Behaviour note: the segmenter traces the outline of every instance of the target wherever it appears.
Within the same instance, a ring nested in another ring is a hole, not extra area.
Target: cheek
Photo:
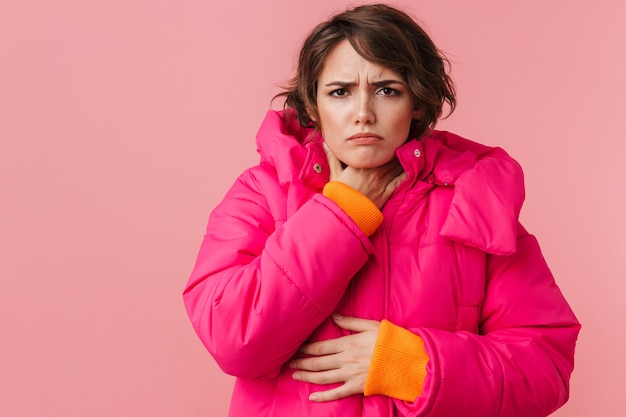
[[[398,116],[396,121],[396,125],[399,132],[402,131],[408,134],[411,128],[413,121],[419,119],[415,117],[415,112],[411,111],[407,111],[403,112],[398,112]]]
[[[326,144],[331,152],[336,156],[338,156],[343,153],[343,149],[341,145],[339,140],[337,140],[334,136],[330,135],[326,135],[323,131],[322,133],[322,137],[324,138],[325,145]]]
[[[319,124],[321,133],[327,142],[338,141],[338,139],[343,133],[343,125],[336,115],[332,116],[320,114],[320,119]]]

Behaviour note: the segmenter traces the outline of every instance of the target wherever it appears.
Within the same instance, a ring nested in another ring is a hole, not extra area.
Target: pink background
[[[241,170],[257,161],[253,136],[279,84],[291,75],[299,42],[316,22],[350,3],[337,1],[292,1],[226,2],[145,0],[115,1],[58,0],[54,1],[2,0],[0,10],[0,416],[225,416],[233,379],[222,374],[196,338],[186,318],[180,295],[196,256],[208,214]],[[528,228],[537,235],[557,280],[584,325],[579,341],[570,402],[556,414],[561,417],[625,415],[626,329],[625,170],[626,8],[621,1],[407,1],[395,1],[424,22],[438,45],[450,55],[459,92],[459,107],[453,117],[438,126],[488,144],[502,145],[524,165],[528,199],[521,217]]]

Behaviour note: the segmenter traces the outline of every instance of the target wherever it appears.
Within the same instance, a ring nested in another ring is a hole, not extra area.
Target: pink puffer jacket
[[[243,173],[211,215],[198,258],[183,297],[195,331],[224,372],[237,377],[229,416],[234,417],[369,417],[422,416],[437,417],[546,416],[567,400],[575,343],[580,326],[555,283],[535,240],[517,221],[524,197],[522,172],[518,164],[499,148],[488,148],[447,132],[435,131],[428,137],[407,142],[396,153],[408,176],[383,207],[384,222],[369,239],[336,204],[319,193],[330,176],[320,136],[304,141],[311,131],[283,121],[281,112],[270,111],[257,136],[261,163]],[[368,319],[386,319],[423,337],[429,359],[423,395],[411,403],[387,397],[355,395],[328,403],[309,403],[309,394],[329,387],[294,381],[286,364],[304,342],[339,337],[345,333],[328,319],[332,312]]]

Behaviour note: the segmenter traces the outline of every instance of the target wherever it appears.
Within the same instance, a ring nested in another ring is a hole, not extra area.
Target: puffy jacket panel
[[[328,178],[328,165],[319,138],[279,112],[269,112],[256,138],[262,162],[243,173],[211,215],[198,258],[184,293],[185,307],[200,338],[224,372],[237,376],[230,412],[230,417],[313,417],[478,416],[482,417],[545,416],[567,401],[575,342],[580,326],[553,279],[535,239],[519,224],[518,217],[524,197],[523,176],[519,165],[501,149],[487,147],[447,132],[435,131],[427,137],[409,141],[396,152],[408,176],[383,207],[384,222],[369,239],[336,204],[319,193]],[[327,388],[292,380],[292,370],[286,365],[305,341],[325,340],[347,334],[328,318],[332,312],[374,320],[388,319],[422,337],[430,359],[423,394],[412,403],[381,396],[353,396],[329,403],[308,402],[309,393]]]

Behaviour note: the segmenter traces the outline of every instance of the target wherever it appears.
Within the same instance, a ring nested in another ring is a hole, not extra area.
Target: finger
[[[397,159],[395,159],[382,166],[386,168],[386,170],[384,174],[385,177],[390,178],[388,177],[394,178],[404,173],[404,169]]]
[[[403,172],[399,174],[399,175],[392,179],[392,181],[388,184],[387,189],[391,191],[392,191],[403,181],[407,178],[407,173]]]
[[[319,356],[329,355],[337,353],[342,350],[341,336],[340,338],[304,344],[300,349],[300,353],[301,352],[308,355]]]
[[[309,400],[313,402],[324,402],[336,400],[350,396],[356,394],[364,392],[361,388],[360,391],[354,384],[346,383],[340,386],[329,390],[323,391],[314,392],[309,396]]]
[[[353,331],[358,332],[377,330],[380,326],[380,322],[375,320],[369,320],[353,317],[348,317],[337,314],[333,314],[332,318],[335,323],[340,327],[344,329]]]
[[[376,168],[372,168],[377,172],[377,176],[381,182],[386,184],[393,180],[396,177],[404,173],[404,169],[397,159],[394,159]]]
[[[347,379],[342,375],[346,372],[336,369],[332,370],[322,371],[321,372],[299,371],[294,372],[292,376],[294,380],[315,384],[322,385],[326,385],[330,384],[341,383]]]
[[[385,171],[385,172],[394,171],[398,169],[402,169],[403,170],[402,166],[397,158],[398,157],[393,157],[393,158],[384,164],[379,167],[379,169],[381,169]]]
[[[340,359],[335,355],[327,355],[325,356],[319,356],[304,358],[293,359],[289,363],[290,368],[317,372],[321,371],[325,371],[339,368],[341,364]]]

